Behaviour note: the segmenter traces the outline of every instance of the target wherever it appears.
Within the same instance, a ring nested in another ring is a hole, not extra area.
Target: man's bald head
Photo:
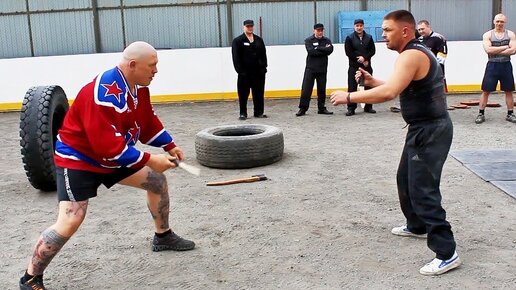
[[[128,62],[132,60],[136,60],[137,61],[150,56],[156,54],[156,52],[155,48],[151,45],[145,42],[141,41],[137,41],[132,43],[123,50],[122,57],[123,57],[122,62]]]
[[[495,27],[495,31],[500,32],[505,30],[505,26],[507,21],[507,19],[505,15],[500,13],[500,14],[495,15],[494,20],[493,18],[493,23]]]
[[[118,66],[121,70],[131,88],[136,85],[143,86],[148,86],[157,72],[157,62],[158,64],[157,52],[153,46],[143,41],[132,42],[123,52],[121,61]]]
[[[496,19],[503,20],[505,23],[506,21],[506,16],[504,14],[500,13],[500,14],[495,15],[494,20],[498,20]]]

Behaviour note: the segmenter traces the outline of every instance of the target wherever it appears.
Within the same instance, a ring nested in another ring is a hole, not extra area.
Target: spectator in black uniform
[[[418,31],[420,35],[418,38],[423,44],[429,48],[436,57],[440,65],[443,72],[444,78],[445,92],[448,92],[447,87],[445,75],[445,63],[448,51],[447,44],[446,40],[444,36],[432,30],[429,21],[425,20],[418,21]]]
[[[266,47],[261,37],[253,33],[254,29],[254,24],[253,20],[244,20],[243,25],[244,33],[237,37],[232,42],[232,55],[234,67],[238,75],[237,87],[239,100],[240,113],[239,120],[247,120],[247,103],[250,91],[252,91],[254,110],[254,117],[259,118],[268,118],[264,113],[264,97],[265,75],[267,71],[267,64]]]
[[[361,18],[354,21],[354,32],[347,36],[345,40],[345,52],[349,59],[348,78],[348,92],[353,92],[357,91],[357,82],[355,79],[355,74],[358,68],[363,68],[372,75],[373,70],[371,64],[371,59],[374,55],[376,51],[374,41],[371,36],[364,31],[364,22]],[[351,103],[347,105],[347,111],[346,116],[353,116],[357,107],[357,103]],[[376,113],[371,104],[365,104],[364,111],[368,113]],[[369,87],[365,88],[369,90]]]
[[[329,115],[334,113],[329,111],[325,108],[326,93],[327,71],[328,61],[328,57],[333,51],[333,46],[330,39],[324,36],[324,25],[320,23],[314,24],[314,34],[311,36],[305,39],[305,47],[307,51],[306,65],[303,80],[299,107],[299,111],[296,114],[296,116],[304,116],[309,107],[310,101],[315,80],[317,81],[318,110],[318,114],[322,114]]]
[[[442,70],[432,52],[415,38],[416,23],[412,14],[405,10],[398,10],[389,13],[385,16],[382,24],[383,34],[387,47],[399,53],[393,73],[386,82],[374,78],[365,70],[360,68],[356,75],[356,79],[363,76],[366,84],[374,88],[370,90],[350,93],[342,91],[333,92],[331,98],[332,104],[348,104],[353,102],[370,103],[379,103],[388,101],[400,96],[401,112],[404,119],[408,124],[408,130],[397,174],[398,192],[402,211],[406,219],[406,225],[391,229],[392,234],[405,237],[427,238],[427,245],[437,256],[419,270],[422,275],[439,275],[459,266],[461,262],[456,252],[456,245],[450,224],[446,220],[446,213],[441,204],[440,182],[442,170],[452,142],[453,128],[447,109]]]

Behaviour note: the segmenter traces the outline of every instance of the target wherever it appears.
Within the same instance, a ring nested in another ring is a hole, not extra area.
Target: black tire
[[[61,128],[64,118],[69,107],[68,101],[64,91],[60,86],[36,86],[30,88],[25,95],[21,111],[20,122],[20,140],[22,159],[27,176],[29,181],[33,187],[42,191],[52,191],[56,190],[56,183],[54,159],[54,148],[57,137],[57,132]]]
[[[265,125],[231,125],[209,128],[201,131],[196,135],[195,144],[196,156],[199,163],[208,167],[228,169],[235,169],[248,168],[267,165],[281,160],[284,149],[284,140],[282,131],[276,127]]]

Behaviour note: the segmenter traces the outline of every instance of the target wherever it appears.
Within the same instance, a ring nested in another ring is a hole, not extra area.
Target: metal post
[[[314,14],[314,23],[318,23],[317,16],[317,0],[313,0]]]
[[[502,0],[493,0],[492,3],[492,17],[494,20],[494,16],[500,13],[502,13]]]
[[[232,6],[232,0],[228,0],[226,1],[227,11],[227,16],[228,34],[228,43],[231,47],[231,45],[233,38],[233,25]]]
[[[121,17],[121,21],[123,40],[123,48],[124,50],[127,46],[127,43],[125,27],[124,7],[124,5],[123,0],[120,0],[120,7]]]
[[[260,15],[259,20],[259,35],[262,39],[263,37],[263,30],[262,32],[263,26],[262,18]]]
[[[367,11],[367,4],[368,0],[361,0],[360,3],[360,10],[363,11]]]
[[[101,42],[100,31],[99,16],[97,6],[98,5],[97,0],[92,0],[91,3],[92,7],[93,19],[93,29],[94,33],[95,49],[96,53],[100,53],[101,51]]]
[[[31,55],[33,57],[35,56],[34,49],[34,45],[32,32],[31,23],[31,19],[28,0],[25,1],[26,6],[27,20],[28,22],[29,38],[30,45]]]
[[[217,14],[217,21],[218,33],[219,47],[222,47],[222,32],[221,21],[220,6],[220,2],[221,1],[217,0],[217,8],[216,6]]]

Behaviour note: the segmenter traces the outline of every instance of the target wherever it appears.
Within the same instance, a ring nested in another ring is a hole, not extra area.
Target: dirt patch
[[[194,137],[199,130],[219,125],[253,123],[273,125],[283,129],[285,141],[284,159],[272,165],[244,170],[227,170],[202,168],[201,178],[195,178],[178,169],[167,173],[172,197],[171,224],[177,233],[196,242],[199,247],[191,252],[152,252],[149,246],[153,232],[151,217],[146,208],[144,192],[119,185],[110,190],[101,187],[98,196],[90,201],[89,212],[83,225],[50,265],[45,275],[46,285],[51,289],[229,289],[328,289],[361,288],[373,289],[402,288],[508,289],[516,287],[516,200],[476,176],[451,157],[445,163],[442,180],[443,203],[458,244],[457,250],[464,263],[460,268],[437,278],[423,277],[417,270],[434,257],[424,240],[397,237],[390,234],[391,227],[404,224],[404,219],[398,204],[395,175],[406,131],[401,114],[389,112],[390,103],[375,105],[376,115],[359,112],[353,117],[344,117],[345,107],[333,108],[335,116],[317,115],[314,99],[306,116],[294,117],[299,100],[267,100],[266,108],[267,119],[238,120],[237,102],[160,105],[156,107],[157,113],[185,152],[189,163],[195,165]],[[1,153],[0,224],[0,289],[17,289],[18,279],[25,269],[34,243],[40,232],[53,223],[56,217],[57,202],[55,193],[42,193],[30,187],[22,167],[19,142],[19,113],[0,114]],[[506,107],[486,109],[487,122],[478,126],[473,122],[478,109],[449,111],[455,127],[452,149],[497,148],[514,149],[516,142],[516,125],[505,121]],[[206,187],[205,182],[242,177],[264,173],[271,180],[220,187]],[[449,96],[450,105],[477,96]],[[493,95],[490,99],[505,103],[502,95]]]

